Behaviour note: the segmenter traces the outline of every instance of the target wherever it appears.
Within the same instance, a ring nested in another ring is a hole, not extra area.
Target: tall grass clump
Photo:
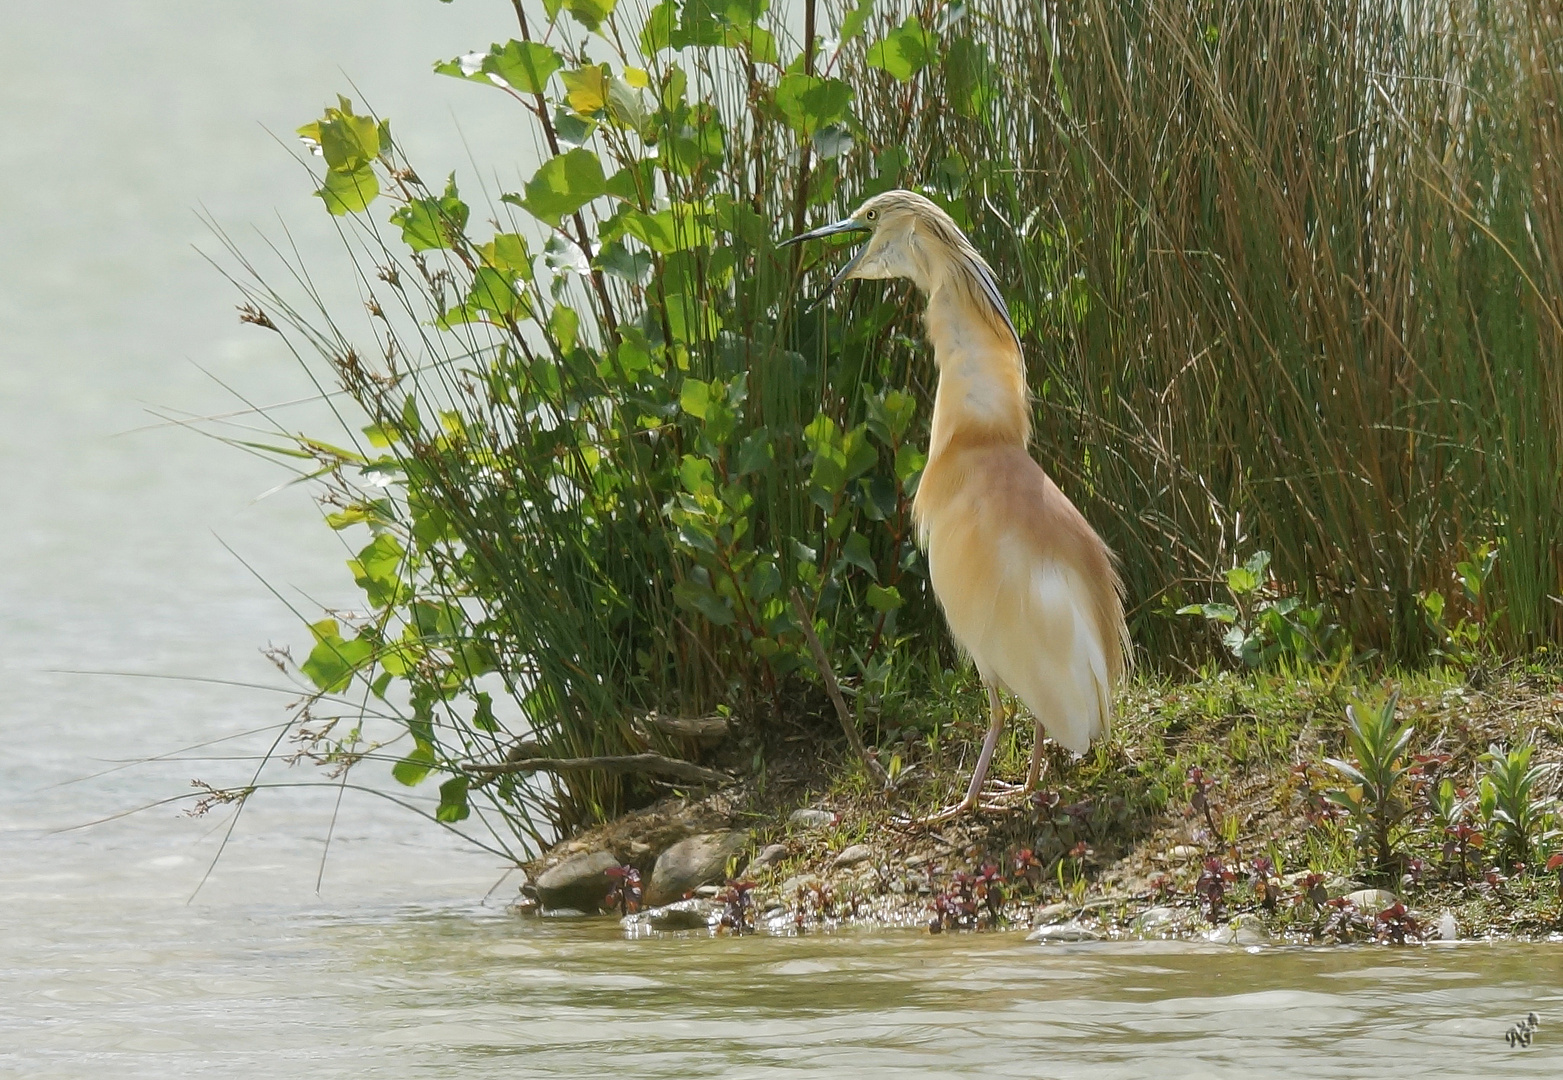
[[[1273,553],[1276,578],[1329,605],[1358,647],[1413,662],[1443,645],[1441,625],[1485,619],[1492,647],[1519,651],[1563,637],[1563,112],[1563,12],[1547,0],[1225,2],[1221,0],[976,3],[946,39],[943,85],[930,86],[913,135],[964,162],[977,243],[1002,265],[1031,362],[1044,460],[1123,557],[1138,639],[1160,655],[1188,650],[1170,613],[1219,593],[1222,574],[1258,546]],[[1479,600],[1458,586],[1458,566],[1492,543],[1493,587]],[[1430,627],[1425,602],[1433,597],[1443,622]],[[899,115],[872,108],[864,114],[895,125]]]

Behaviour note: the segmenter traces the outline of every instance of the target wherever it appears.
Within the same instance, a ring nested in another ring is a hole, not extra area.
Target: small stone
[[[1269,940],[1270,936],[1262,921],[1255,915],[1238,915],[1226,926],[1217,928],[1206,934],[1206,940],[1218,944],[1229,944],[1241,946],[1257,945]]]
[[[792,812],[788,819],[790,825],[806,828],[812,828],[831,825],[837,821],[837,815],[830,811],[815,809],[799,809]]]
[[[1441,940],[1451,941],[1458,940],[1459,936],[1457,923],[1453,911],[1445,910],[1441,916],[1439,924],[1439,932]]]
[[[667,905],[703,885],[719,882],[725,877],[729,860],[742,853],[748,842],[748,837],[743,831],[695,835],[673,845],[658,857],[645,893],[645,901],[653,907]]]
[[[1167,852],[1167,856],[1171,859],[1181,861],[1196,858],[1202,854],[1201,848],[1185,845],[1179,845],[1173,847]]]
[[[620,864],[611,852],[599,851],[573,855],[553,867],[539,877],[536,882],[536,894],[544,909],[573,909],[586,912],[596,912],[610,890],[612,883],[606,872]]]
[[[1078,910],[1075,905],[1066,903],[1054,903],[1046,906],[1038,910],[1034,915],[1032,922],[1032,926],[1043,926],[1062,923],[1072,918]]]
[[[1057,943],[1097,941],[1102,939],[1102,935],[1075,922],[1065,922],[1059,924],[1043,926],[1035,930],[1027,936],[1027,941],[1059,942]]]
[[[1173,908],[1162,906],[1157,906],[1144,910],[1135,921],[1138,926],[1143,929],[1150,929],[1168,925],[1176,921],[1177,911]]]
[[[621,925],[627,930],[647,929],[662,932],[706,929],[721,919],[722,906],[705,899],[694,898],[680,901],[628,915],[621,920]]]
[[[834,865],[837,869],[857,865],[868,861],[873,858],[873,850],[867,844],[855,844],[846,848],[835,858]]]
[[[800,874],[786,879],[778,888],[779,895],[785,900],[792,900],[800,888],[808,890],[820,886],[820,880],[816,875],[808,874]]]
[[[1381,889],[1360,889],[1347,894],[1347,898],[1361,912],[1371,915],[1375,915],[1399,902],[1398,898],[1394,893]]]
[[[768,845],[749,863],[749,870],[755,870],[767,869],[780,862],[788,856],[789,852],[787,846],[779,843]]]
[[[711,899],[716,897],[722,891],[722,887],[714,884],[709,884],[697,887],[694,891],[695,896],[699,898]]]
[[[1363,887],[1359,883],[1340,875],[1330,875],[1323,884],[1328,898],[1339,898]]]

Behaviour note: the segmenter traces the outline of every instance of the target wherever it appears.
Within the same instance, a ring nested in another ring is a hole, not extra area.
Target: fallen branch
[[[641,754],[576,758],[533,757],[507,761],[499,764],[466,764],[465,770],[488,778],[503,774],[545,772],[553,773],[595,771],[614,774],[631,773],[659,775],[688,782],[712,785],[725,785],[734,782],[729,774],[650,752]]]
[[[793,588],[791,597],[800,625],[849,743],[873,778],[887,791],[893,787],[890,777],[874,756],[870,755],[862,740],[854,719],[848,710],[828,657],[814,631],[812,617],[799,592]]]

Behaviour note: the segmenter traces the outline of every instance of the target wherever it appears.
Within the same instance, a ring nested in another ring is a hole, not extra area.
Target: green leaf
[[[750,582],[749,595],[752,600],[759,602],[766,600],[780,592],[782,581],[781,575],[774,563],[767,559],[756,566]]]
[[[533,277],[532,257],[524,237],[511,233],[495,234],[491,241],[478,247],[478,254],[486,265],[502,272],[514,273],[519,280],[530,281]]]
[[[423,780],[438,762],[432,748],[422,740],[418,740],[414,750],[392,767],[392,775],[395,780],[406,786],[415,786]]]
[[[926,456],[916,448],[910,445],[904,444],[896,451],[895,470],[897,478],[904,488],[909,487],[914,479],[918,478],[926,463]]]
[[[630,251],[619,239],[604,244],[597,256],[596,265],[605,272],[633,284],[640,284],[644,283],[652,267],[652,260],[649,254],[643,251]]]
[[[512,40],[501,46],[495,44],[483,61],[482,72],[497,76],[512,88],[523,93],[540,94],[544,92],[550,75],[564,67],[561,58],[551,47],[540,43]]]
[[[737,474],[741,476],[767,469],[774,460],[774,450],[770,443],[769,432],[765,426],[756,429],[743,439],[739,447],[737,459]]]
[[[911,16],[879,42],[867,49],[866,60],[869,66],[881,68],[904,83],[935,60],[938,46],[938,35],[930,29],[924,29],[916,16]]]
[[[400,541],[390,533],[381,533],[358,553],[358,558],[347,561],[356,583],[363,589],[370,604],[376,608],[382,609],[398,603],[405,591],[401,575],[406,559],[406,551]]]
[[[352,173],[372,163],[381,151],[381,130],[374,117],[353,115],[350,103],[342,100],[343,109],[327,109],[325,119],[300,131],[313,131],[312,137],[316,138],[329,171]]]
[[[403,239],[414,251],[451,248],[454,237],[461,234],[468,220],[469,208],[458,196],[453,174],[450,175],[442,197],[417,199],[393,211],[389,220],[401,227]]]
[[[659,253],[668,254],[709,245],[715,235],[700,208],[687,204],[681,204],[654,214],[647,214],[629,207],[618,216],[619,227],[623,232],[634,237]]]
[[[790,73],[782,77],[776,91],[776,104],[789,126],[805,136],[811,136],[822,127],[845,118],[852,96],[851,87],[840,79],[822,78],[796,73]]]
[[[574,149],[551,159],[543,165],[526,185],[523,206],[538,219],[552,226],[558,226],[562,219],[606,192],[606,179],[597,155],[583,149]]]
[[[611,15],[616,6],[617,0],[563,0],[562,6],[579,22],[592,32],[598,32],[601,24]],[[553,0],[555,13],[558,9],[557,0]]]
[[[486,692],[478,692],[474,697],[476,706],[472,721],[473,727],[479,730],[489,733],[494,733],[500,731],[500,726],[493,712],[491,695]]]
[[[874,466],[878,460],[878,452],[869,439],[866,426],[860,426],[845,434],[842,445],[846,460],[845,471],[847,479],[853,479]]]
[[[847,538],[842,550],[842,560],[863,570],[877,581],[878,569],[873,559],[867,538],[859,533],[853,532]]]
[[[897,588],[893,586],[883,588],[874,583],[867,588],[867,601],[873,609],[883,614],[888,614],[905,604]]]
[[[328,618],[309,626],[317,643],[299,669],[319,690],[329,693],[338,692],[348,686],[355,671],[371,659],[373,652],[372,643],[356,638],[350,640],[342,638],[336,620]]]
[[[843,45],[852,40],[860,34],[868,18],[873,14],[874,0],[858,0],[856,7],[849,11],[843,19],[839,34],[839,41]]]
[[[731,625],[736,618],[731,608],[708,586],[692,581],[677,583],[673,588],[674,599],[681,607],[701,615],[716,625],[723,626]]]
[[[1200,615],[1208,620],[1228,624],[1236,623],[1238,616],[1238,610],[1231,605],[1223,604],[1191,604],[1179,609],[1176,613],[1180,615]]]
[[[514,316],[522,313],[522,303],[513,286],[511,274],[485,266],[477,269],[467,303],[476,310],[501,317]]]
[[[706,417],[711,398],[711,386],[700,379],[686,378],[682,384],[680,392],[680,408],[686,413],[702,420]]]
[[[363,211],[379,195],[379,184],[371,166],[366,164],[351,172],[330,170],[326,173],[323,186],[315,194],[323,200],[330,214],[337,215]]]
[[[678,23],[677,5],[670,0],[664,0],[652,8],[646,19],[640,38],[641,51],[649,59],[664,49],[672,47],[672,39]]]
[[[605,108],[609,99],[610,89],[610,78],[606,65],[585,65],[578,69],[564,72],[561,77],[566,89],[566,99],[571,109],[584,115],[594,114]]]
[[[692,494],[710,493],[715,491],[714,470],[710,460],[694,455],[685,455],[680,468],[680,480],[685,490]]]
[[[665,313],[675,341],[690,345],[713,340],[721,330],[720,318],[705,296],[689,297],[679,293],[671,293],[666,296]]]
[[[435,815],[437,821],[444,823],[454,823],[466,819],[471,813],[468,801],[468,778],[458,775],[440,784],[440,802]]]
[[[573,350],[578,342],[579,315],[573,308],[563,304],[556,304],[550,314],[548,324],[549,333],[561,351]]]

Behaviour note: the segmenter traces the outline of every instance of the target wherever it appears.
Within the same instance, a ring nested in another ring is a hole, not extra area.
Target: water
[[[503,867],[369,796],[347,795],[318,888],[332,793],[305,789],[254,799],[200,893],[228,819],[185,817],[168,805],[85,830],[58,831],[182,793],[192,777],[238,784],[269,737],[265,731],[193,752],[207,760],[164,761],[67,784],[97,770],[283,722],[286,695],[198,680],[278,685],[258,646],[306,641],[296,619],[239,559],[306,613],[353,599],[341,548],[299,491],[255,501],[282,478],[273,467],[182,430],[150,429],[149,405],[192,415],[236,408],[221,382],[262,403],[307,398],[311,387],[266,333],[236,323],[233,293],[192,247],[219,250],[195,214],[203,207],[254,253],[285,224],[314,267],[337,265],[331,226],[279,142],[354,79],[429,174],[470,167],[470,145],[490,186],[519,184],[522,121],[504,96],[426,74],[430,62],[509,35],[505,4],[281,0],[255,5],[67,0],[8,8],[0,49],[0,741],[0,1076],[585,1076],[1178,1076],[1557,1075],[1563,1060],[1562,949],[1516,945],[1314,951],[1107,945],[1040,948],[1013,934],[937,938],[863,933],[828,938],[623,940],[609,924],[524,923],[504,911]],[[1502,1030],[1534,1008],[1545,1020],[1530,1051],[1509,1051]],[[320,430],[320,409],[297,405],[278,412],[293,427]],[[350,307],[351,288],[327,274],[328,292]],[[137,673],[159,678],[64,674],[63,669]]]

